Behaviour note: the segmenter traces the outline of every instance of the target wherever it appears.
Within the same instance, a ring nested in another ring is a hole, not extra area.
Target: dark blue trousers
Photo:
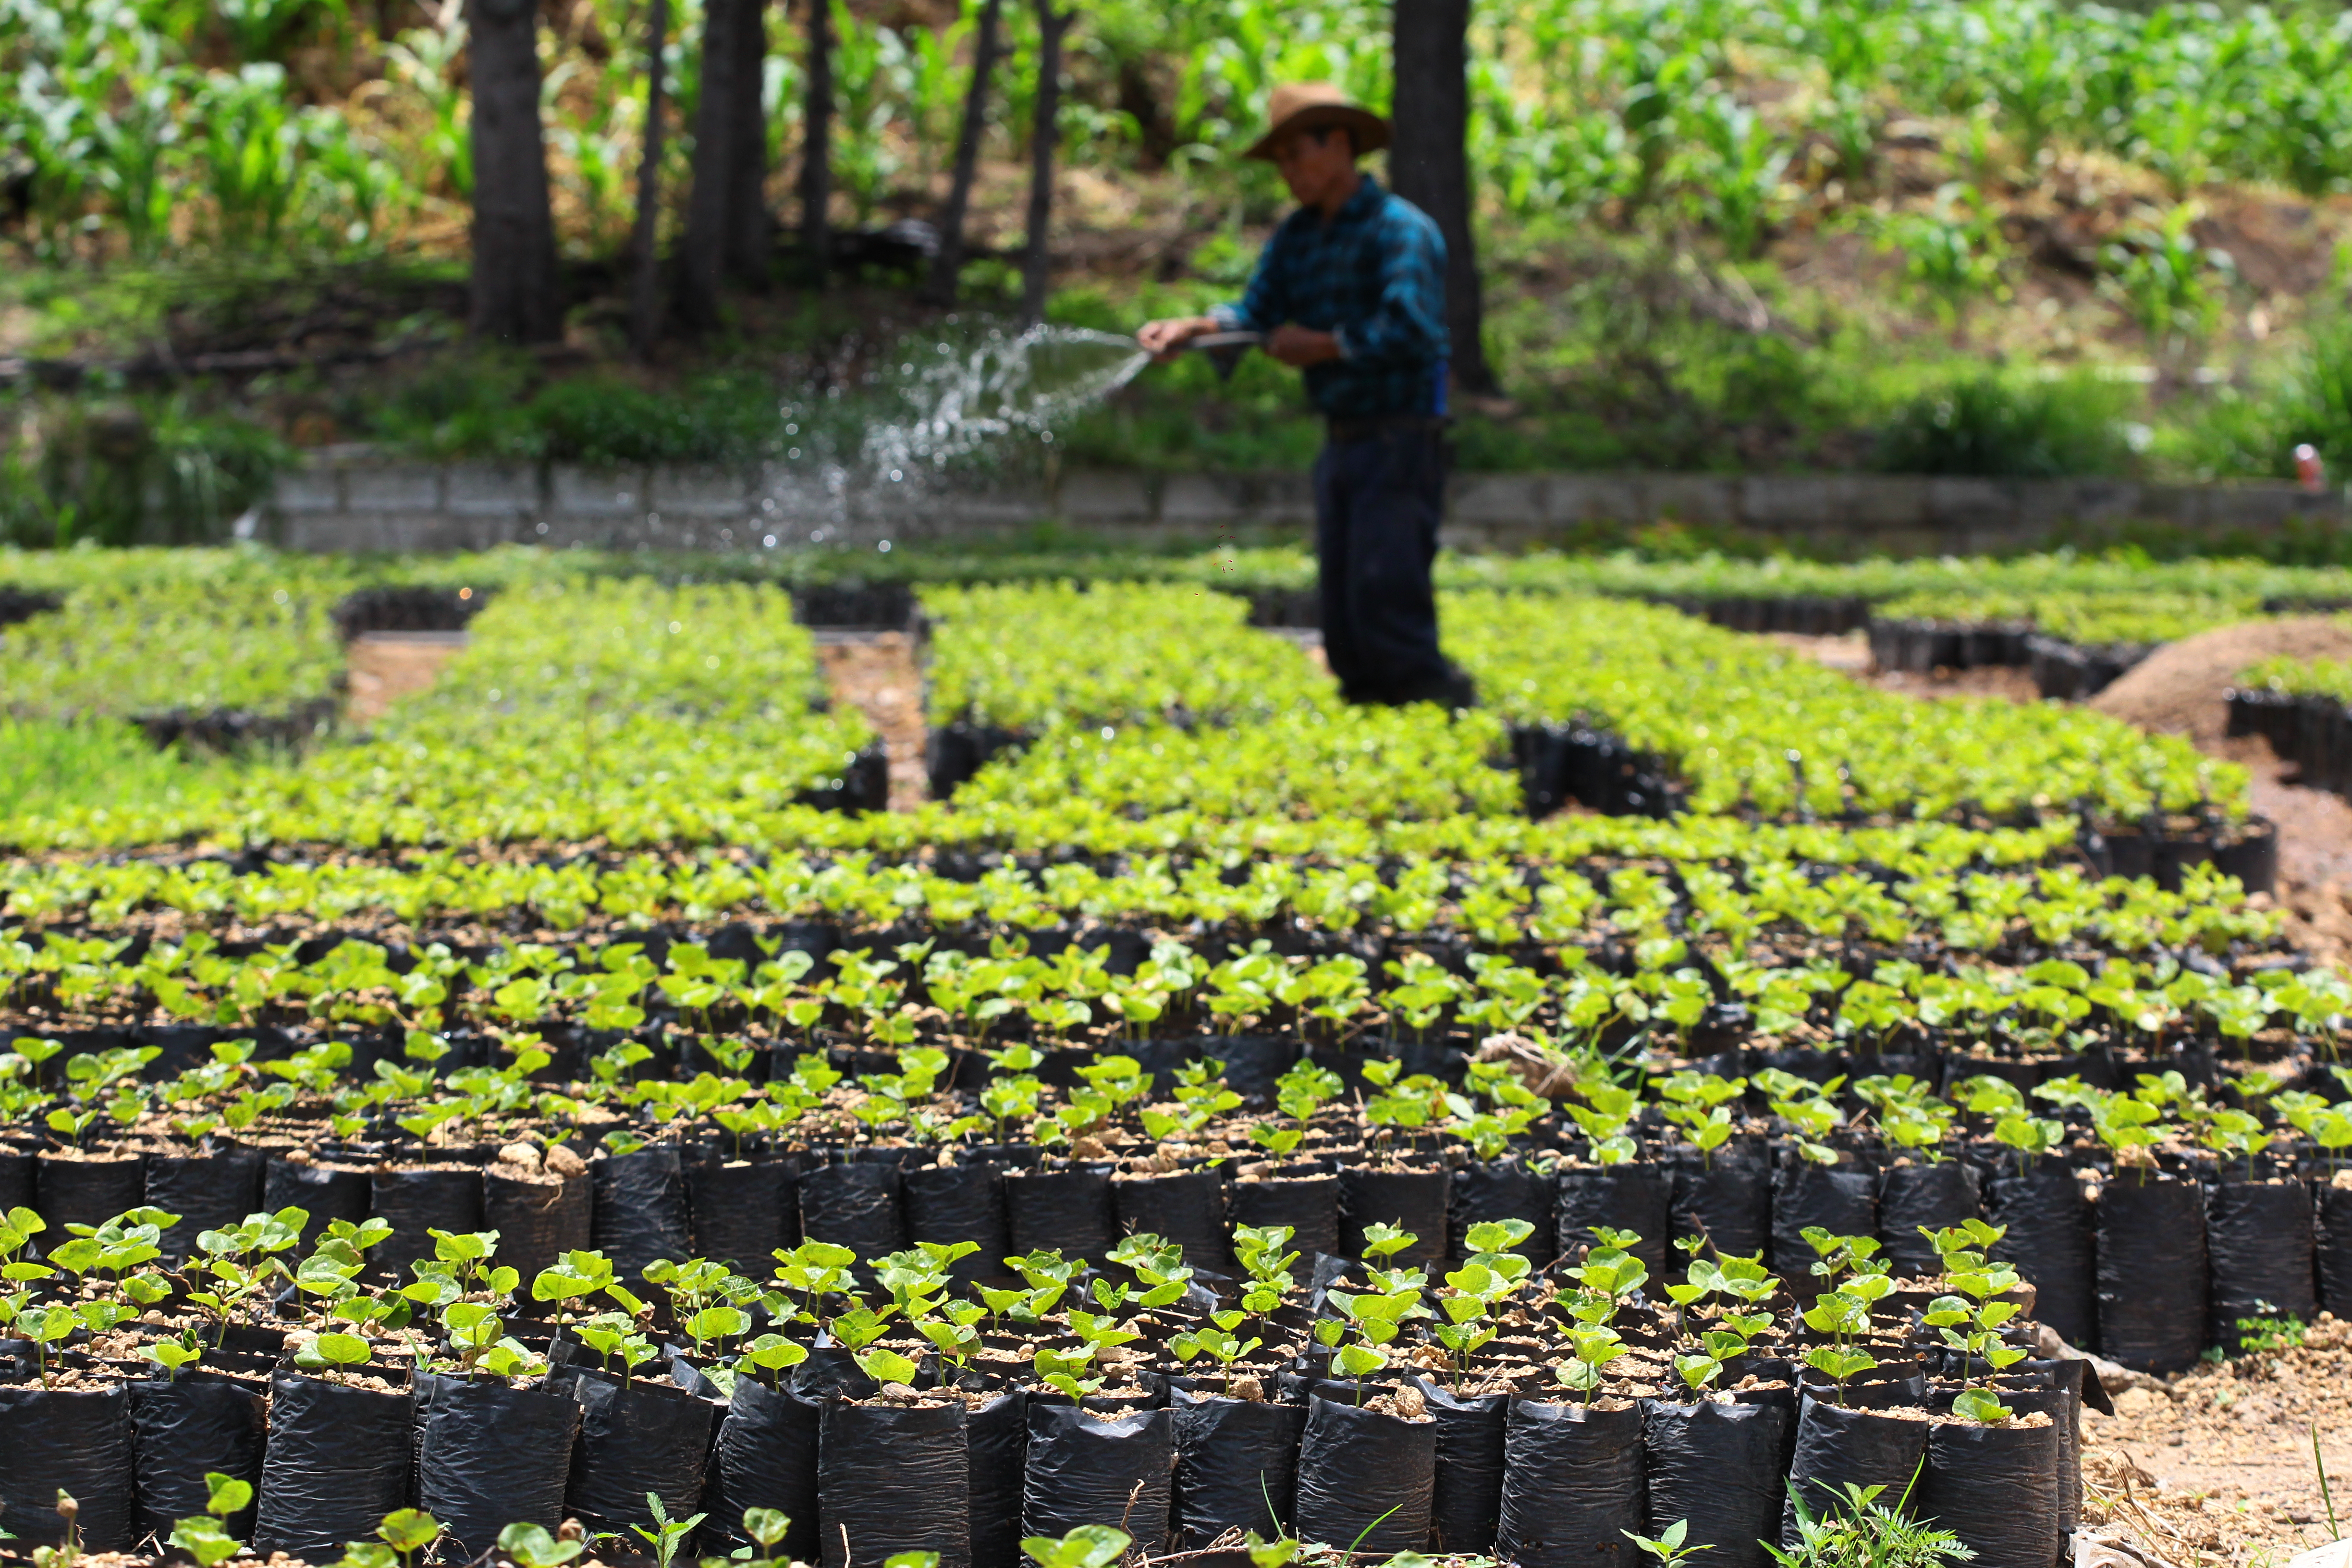
[[[1442,513],[1444,465],[1443,435],[1428,421],[1396,421],[1326,444],[1313,468],[1323,635],[1327,660],[1348,700],[1393,702],[1441,697],[1456,676],[1441,651],[1432,575]]]

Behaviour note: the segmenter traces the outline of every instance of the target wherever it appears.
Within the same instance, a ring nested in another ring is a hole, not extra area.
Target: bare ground
[[[2179,1568],[2282,1568],[2291,1558],[2334,1540],[2315,1458],[2315,1432],[2340,1525],[2352,1523],[2352,1326],[2323,1315],[2301,1348],[2205,1364],[2166,1380],[2141,1378],[2115,1396],[2116,1416],[2084,1412],[2085,1523]]]
[[[890,810],[909,811],[922,804],[927,795],[925,680],[912,639],[905,632],[819,634],[818,649],[825,677],[836,700],[858,709],[884,742],[889,763]]]

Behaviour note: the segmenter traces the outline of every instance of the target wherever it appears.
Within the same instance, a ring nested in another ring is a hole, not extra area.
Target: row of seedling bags
[[[813,1271],[856,1265],[847,1249],[802,1247],[783,1258],[781,1334],[749,1340],[731,1367],[707,1352],[678,1269],[667,1269],[678,1344],[633,1368],[589,1318],[535,1326],[499,1316],[518,1281],[479,1266],[497,1237],[443,1237],[404,1297],[437,1304],[439,1338],[402,1345],[296,1335],[272,1365],[265,1326],[239,1324],[234,1348],[142,1375],[92,1350],[43,1360],[37,1374],[0,1387],[0,1500],[25,1542],[55,1542],[72,1527],[84,1551],[137,1550],[185,1531],[237,1480],[218,1534],[313,1562],[337,1558],[404,1508],[431,1515],[443,1561],[476,1559],[516,1524],[662,1541],[671,1552],[772,1544],[832,1568],[879,1568],[902,1552],[934,1554],[940,1568],[1012,1568],[1022,1540],[1115,1525],[1149,1556],[1248,1531],[1376,1552],[1486,1552],[1535,1568],[1635,1560],[1632,1537],[1678,1532],[1715,1561],[1766,1568],[1764,1542],[1792,1539],[1801,1514],[1855,1506],[1854,1488],[1948,1528],[1988,1565],[2052,1568],[2080,1510],[2077,1426],[2085,1363],[2032,1361],[2014,1279],[1970,1250],[1995,1232],[1946,1233],[1942,1285],[1969,1298],[1917,1296],[1907,1329],[1874,1327],[1864,1291],[1859,1327],[1814,1321],[1864,1275],[1792,1303],[1756,1265],[1695,1263],[1688,1279],[1748,1279],[1746,1324],[1727,1307],[1706,1318],[1763,1345],[1785,1314],[1787,1352],[1874,1344],[1885,1356],[1866,1370],[1739,1352],[1721,1364],[1728,1389],[1685,1371],[1688,1301],[1619,1320],[1633,1259],[1605,1245],[1558,1277],[1580,1286],[1471,1380],[1394,1340],[1383,1366],[1329,1353],[1341,1311],[1362,1330],[1367,1297],[1394,1285],[1441,1308],[1445,1296],[1383,1268],[1410,1234],[1380,1227],[1368,1263],[1318,1258],[1313,1313],[1257,1307],[1282,1355],[1196,1358],[1199,1340],[1249,1318],[1197,1281],[1150,1311],[1123,1289],[1181,1276],[1155,1238],[1139,1237],[1122,1278],[1035,1257],[1004,1263],[1088,1289],[1071,1301],[1127,1308],[1129,1351],[1117,1388],[1032,1373],[988,1375],[948,1347],[917,1363],[915,1335],[881,1329],[856,1296],[819,1284],[803,1328],[790,1315],[791,1293]],[[1103,1320],[1052,1305],[992,1338],[1017,1363],[1020,1340],[1104,1339]],[[939,1286],[944,1247],[925,1258],[868,1260],[878,1300],[907,1297],[894,1267]],[[550,1277],[615,1284],[606,1260],[572,1257]],[[1479,1254],[1446,1282],[1470,1292],[1507,1255]],[[967,1321],[1012,1308],[981,1287]],[[1643,1348],[1636,1371],[1614,1374],[1626,1340]],[[1249,1289],[1281,1271],[1259,1253]],[[923,1321],[958,1321],[940,1294]],[[77,1500],[72,1519],[47,1506],[61,1492]]]
[[[2234,1352],[2259,1321],[2352,1316],[2352,1176],[2231,1161],[2115,1168],[1990,1146],[1936,1162],[1866,1150],[1830,1165],[1742,1135],[1713,1152],[1596,1164],[1578,1156],[1339,1153],[1250,1163],[1232,1160],[1157,1171],[1126,1162],[1055,1159],[1034,1148],[852,1147],[740,1158],[714,1144],[657,1145],[587,1159],[527,1143],[432,1151],[424,1163],[232,1148],[200,1155],[111,1158],[0,1153],[0,1210],[26,1206],[52,1221],[52,1235],[145,1205],[182,1216],[162,1239],[167,1256],[194,1254],[199,1235],[260,1210],[301,1206],[318,1226],[380,1215],[394,1229],[372,1260],[397,1279],[431,1250],[430,1231],[499,1231],[503,1258],[529,1275],[567,1251],[594,1247],[635,1273],[657,1258],[758,1260],[808,1237],[877,1257],[925,1241],[976,1240],[982,1259],[1045,1250],[1094,1258],[1139,1229],[1167,1237],[1205,1270],[1231,1272],[1234,1226],[1289,1226],[1306,1254],[1358,1255],[1369,1225],[1393,1221],[1422,1238],[1406,1262],[1466,1256],[1467,1231],[1481,1221],[1526,1221],[1537,1267],[1590,1245],[1603,1227],[1659,1239],[1641,1250],[1654,1277],[1664,1273],[1667,1238],[1706,1237],[1722,1254],[1765,1257],[1785,1275],[1806,1267],[1806,1227],[1879,1238],[1899,1275],[1932,1272],[1937,1258],[1921,1233],[1983,1217],[2008,1227],[2000,1253],[2040,1289],[2039,1318],[2069,1344],[2145,1372],[2185,1369],[2210,1346]]]

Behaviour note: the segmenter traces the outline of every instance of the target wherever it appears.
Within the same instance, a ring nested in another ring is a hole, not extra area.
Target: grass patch
[[[236,771],[236,764],[210,759],[193,761],[152,749],[127,722],[103,720],[64,721],[0,718],[0,819],[54,814],[78,808],[146,810],[191,805],[222,794]]]

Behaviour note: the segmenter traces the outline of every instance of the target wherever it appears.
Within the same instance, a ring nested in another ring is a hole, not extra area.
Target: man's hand
[[[1137,332],[1139,346],[1162,363],[1173,359],[1183,343],[1194,337],[1221,330],[1214,317],[1196,317],[1157,320],[1147,322]]]
[[[1276,331],[1265,343],[1265,352],[1281,363],[1297,368],[1303,368],[1341,357],[1339,342],[1335,333],[1308,329],[1294,324],[1286,324]]]

